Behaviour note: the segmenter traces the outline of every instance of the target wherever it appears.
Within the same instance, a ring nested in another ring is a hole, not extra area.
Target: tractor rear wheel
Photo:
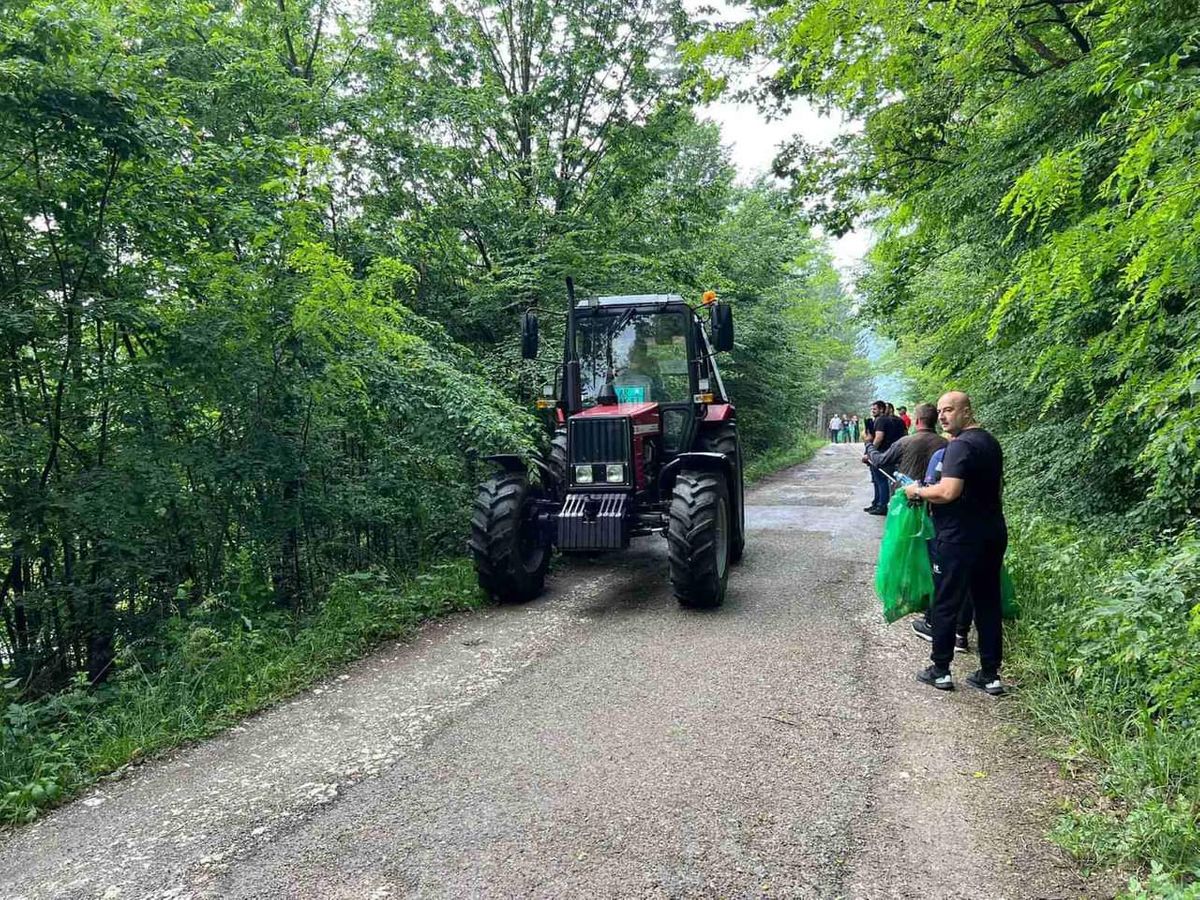
[[[730,487],[731,498],[734,515],[730,546],[730,564],[739,563],[743,555],[745,543],[745,527],[743,465],[742,455],[737,427],[735,423],[723,423],[711,429],[702,431],[698,437],[698,450],[723,453],[734,462],[734,480]]]
[[[676,479],[669,513],[668,538],[669,572],[673,591],[680,605],[697,608],[712,608],[721,605],[725,597],[732,546],[732,512],[727,484],[724,476],[716,472],[686,469],[680,472]]]
[[[532,515],[536,493],[524,475],[505,473],[482,483],[474,502],[469,543],[480,586],[490,595],[503,603],[520,603],[533,599],[542,593],[552,550],[539,534]]]

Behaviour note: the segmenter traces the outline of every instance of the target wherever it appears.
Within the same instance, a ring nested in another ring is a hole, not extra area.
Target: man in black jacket
[[[1007,531],[1002,507],[1003,455],[998,441],[975,421],[969,396],[962,392],[949,392],[938,401],[938,414],[943,430],[954,436],[943,455],[941,480],[933,486],[909,485],[905,490],[910,501],[929,501],[936,532],[932,550],[935,575],[935,590],[931,615],[933,630],[932,664],[917,675],[918,679],[940,690],[954,689],[949,666],[954,657],[955,631],[959,610],[968,594],[973,598],[981,668],[966,679],[970,684],[994,696],[1004,693],[999,674],[1002,658],[1000,573],[1007,544]]]

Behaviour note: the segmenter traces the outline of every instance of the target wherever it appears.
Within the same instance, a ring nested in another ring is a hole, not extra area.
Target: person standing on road
[[[864,451],[869,453],[872,448],[880,453],[886,451],[905,434],[903,424],[896,416],[887,414],[888,404],[884,401],[878,400],[871,406],[874,419],[874,429],[871,441]],[[869,468],[874,488],[874,497],[871,505],[863,509],[866,513],[874,515],[886,515],[890,492],[887,478],[879,468],[873,465]]]
[[[969,634],[973,618],[973,604],[969,591],[958,614],[955,643],[955,653],[970,653]],[[915,634],[924,640],[933,642],[932,607],[928,607],[924,613],[913,618],[912,627]],[[944,447],[935,452],[931,457],[923,479],[925,485],[936,485],[941,479],[943,457],[945,452]],[[930,543],[930,559],[933,564],[932,539]]]
[[[858,443],[860,439],[860,420],[858,415],[851,415],[851,439],[853,443]]]
[[[863,462],[887,472],[897,471],[918,482],[924,479],[931,457],[947,445],[946,439],[934,431],[938,413],[932,404],[925,403],[916,407],[916,433],[899,438],[884,452],[877,451],[874,446],[868,446]]]
[[[840,435],[841,442],[847,444],[851,442],[850,417],[848,414],[842,414],[841,417],[842,425]]]
[[[898,409],[898,416],[904,424],[907,433],[912,427],[913,421],[908,414],[906,406],[900,406]]]
[[[934,486],[908,485],[905,490],[909,501],[929,501],[935,528],[933,549],[935,588],[931,617],[933,629],[931,665],[917,674],[917,679],[943,691],[955,689],[949,666],[953,659],[956,627],[959,612],[968,595],[972,596],[979,642],[980,668],[966,679],[972,685],[994,696],[1005,692],[999,674],[1002,658],[1002,636],[1000,575],[1008,537],[1002,506],[1003,456],[999,442],[975,421],[970,398],[961,391],[946,393],[938,402],[939,420],[944,431],[954,436],[943,455],[941,480]]]
[[[834,414],[831,418],[828,425],[831,443],[838,443],[838,438],[841,427],[841,419],[838,414]]]

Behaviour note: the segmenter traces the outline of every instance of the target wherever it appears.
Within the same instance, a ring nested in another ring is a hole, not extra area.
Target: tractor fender
[[[660,495],[668,495],[672,489],[674,482],[680,470],[686,468],[722,472],[732,492],[736,489],[734,464],[725,454],[714,452],[696,451],[678,454],[661,471],[658,480]]]
[[[527,465],[523,457],[517,454],[496,454],[482,457],[483,461],[491,462],[499,466],[502,470],[516,474],[522,474],[527,473]]]
[[[523,475],[528,473],[528,466],[525,458],[517,454],[496,454],[483,457],[485,461],[492,462],[506,472]],[[554,477],[553,472],[545,461],[535,454],[530,461],[542,477],[543,486],[553,483]]]
[[[700,420],[701,425],[733,421],[735,417],[735,411],[733,405],[729,403],[715,403],[709,404],[705,407],[704,415]]]
[[[556,477],[553,471],[546,461],[539,455],[532,457],[531,461],[539,473],[541,484],[549,491],[554,484]]]

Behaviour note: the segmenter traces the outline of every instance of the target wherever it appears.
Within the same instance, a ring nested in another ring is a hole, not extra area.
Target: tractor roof
[[[672,294],[642,294],[640,295],[618,295],[587,298],[577,302],[577,308],[605,307],[650,306],[660,306],[666,304],[681,304],[686,303],[680,295]]]

